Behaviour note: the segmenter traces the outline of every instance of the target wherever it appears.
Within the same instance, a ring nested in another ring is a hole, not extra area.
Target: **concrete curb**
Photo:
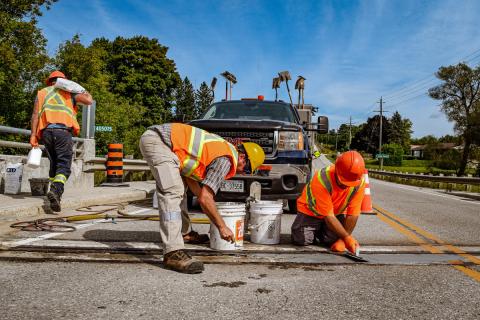
[[[130,183],[131,187],[98,187],[88,191],[81,191],[81,194],[67,194],[62,201],[62,211],[59,216],[64,215],[66,211],[82,207],[96,205],[135,201],[146,199],[148,195],[154,191],[155,183],[144,183]],[[22,197],[21,195],[15,197],[13,201],[9,204],[2,204],[0,207],[0,220],[7,220],[18,219],[28,217],[34,217],[46,214],[45,207],[46,201],[46,197]],[[55,217],[50,214],[49,217]]]

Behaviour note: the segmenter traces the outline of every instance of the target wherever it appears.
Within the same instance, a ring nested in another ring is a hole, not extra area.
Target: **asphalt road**
[[[7,319],[184,319],[444,319],[476,319],[480,318],[479,285],[448,266],[432,266],[427,268],[419,266],[400,267],[324,266],[313,268],[280,268],[250,265],[243,266],[209,265],[204,273],[199,275],[185,275],[163,270],[157,266],[142,264],[40,263],[31,264],[7,262],[0,262],[0,301],[0,318]]]
[[[363,247],[383,246],[395,250],[407,246],[418,247],[428,253],[420,255],[383,255],[382,259],[393,260],[391,264],[348,264],[340,258],[318,253],[316,257],[330,258],[310,265],[279,262],[273,256],[269,265],[246,264],[238,265],[230,261],[206,265],[206,271],[199,275],[184,275],[163,269],[160,262],[108,263],[46,261],[29,262],[0,260],[0,319],[191,319],[312,319],[316,318],[337,319],[480,319],[480,279],[479,246],[480,206],[479,195],[462,193],[446,194],[441,191],[404,186],[371,179],[371,188],[378,215],[362,215],[354,234]],[[158,222],[137,221],[128,223],[101,223],[89,225],[76,232],[57,234],[39,241],[35,237],[47,235],[43,233],[0,231],[1,241],[38,241],[31,243],[65,242],[80,247],[89,241],[104,244],[137,242],[147,244],[158,244]],[[289,226],[295,216],[285,214],[282,221],[283,245],[287,247]],[[449,260],[440,264],[432,262],[432,258],[447,253]],[[195,225],[196,230],[207,231],[207,225]],[[57,260],[68,254],[57,253]],[[402,259],[413,259],[404,265]]]

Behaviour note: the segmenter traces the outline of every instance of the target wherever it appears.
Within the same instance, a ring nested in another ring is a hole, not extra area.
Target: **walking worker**
[[[208,241],[208,237],[192,231],[188,232],[190,225],[186,202],[186,185],[197,198],[202,209],[218,229],[222,239],[233,242],[234,234],[227,226],[217,210],[214,197],[224,180],[232,177],[237,173],[254,173],[259,166],[264,163],[265,155],[263,149],[255,143],[247,142],[240,144],[237,148],[219,136],[189,125],[178,123],[170,123],[150,127],[142,136],[140,140],[140,149],[152,172],[156,181],[158,204],[160,219],[160,235],[163,243],[164,261],[164,267],[180,272],[189,273],[201,273],[204,269],[203,263],[189,256],[184,249],[184,242],[199,243]]]
[[[330,246],[332,251],[341,252],[347,250],[354,254],[360,246],[352,234],[361,211],[361,204],[364,196],[365,182],[363,178],[365,166],[362,156],[357,151],[347,151],[339,156],[335,163],[316,172],[306,186],[297,202],[298,213],[292,227],[292,242],[297,245],[309,245],[318,241],[319,244]]]
[[[46,80],[46,87],[38,91],[34,105],[31,121],[31,132],[30,143],[32,147],[38,147],[40,141],[44,144],[50,163],[49,177],[52,182],[47,197],[53,212],[61,212],[61,198],[64,191],[64,186],[71,172],[71,166],[73,155],[73,146],[72,135],[78,135],[80,128],[76,118],[78,108],[76,104],[91,105],[93,101],[91,95],[87,92],[76,94],[53,87],[58,78],[66,78],[62,72],[58,71],[53,71]]]

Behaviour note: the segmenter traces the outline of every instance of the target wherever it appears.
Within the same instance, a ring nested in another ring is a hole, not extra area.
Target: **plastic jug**
[[[40,167],[42,152],[43,151],[39,148],[32,148],[29,153],[28,155],[27,166],[34,169]]]

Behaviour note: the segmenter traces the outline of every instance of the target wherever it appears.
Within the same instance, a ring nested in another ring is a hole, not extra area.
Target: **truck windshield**
[[[238,102],[223,102],[212,105],[203,116],[202,119],[206,120],[215,119],[232,119],[255,120],[274,120],[288,122],[296,122],[295,117],[289,105],[281,103],[273,103],[253,101],[240,101]]]

